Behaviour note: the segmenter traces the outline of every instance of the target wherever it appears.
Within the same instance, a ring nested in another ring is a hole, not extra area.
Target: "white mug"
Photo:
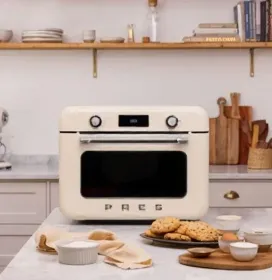
[[[83,32],[83,41],[86,42],[94,42],[96,39],[96,30],[86,30],[84,31]]]

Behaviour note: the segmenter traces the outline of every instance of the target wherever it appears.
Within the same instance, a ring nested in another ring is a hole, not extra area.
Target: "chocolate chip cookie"
[[[181,221],[180,224],[179,228],[174,232],[184,235],[185,235],[190,223],[192,222],[186,221]]]
[[[179,228],[180,224],[180,220],[176,218],[172,217],[164,217],[158,219],[153,222],[150,229],[151,229],[152,233],[157,234],[161,234],[173,232]]]
[[[164,235],[164,239],[170,240],[183,241],[191,241],[191,238],[185,235],[178,233],[168,233]]]
[[[164,236],[162,235],[157,234],[153,233],[150,229],[147,229],[144,234],[149,237],[156,238],[160,238]]]
[[[195,223],[190,223],[186,231],[186,235],[195,240],[204,242],[213,241],[217,241],[218,239],[218,231],[208,224],[204,222],[193,222]]]

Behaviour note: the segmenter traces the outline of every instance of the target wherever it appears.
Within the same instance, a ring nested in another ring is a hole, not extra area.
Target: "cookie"
[[[181,221],[180,224],[179,228],[174,232],[184,235],[185,235],[189,225],[191,222],[187,221]]]
[[[159,235],[154,233],[149,229],[147,229],[144,234],[149,237],[158,238],[163,236],[161,235]]]
[[[190,237],[192,239],[199,241],[207,242],[212,241],[217,241],[218,239],[218,231],[212,227],[208,224],[204,222],[193,222],[195,223],[190,223],[186,231],[186,235]]]
[[[183,241],[191,241],[191,238],[185,235],[178,233],[168,233],[164,235],[164,239],[170,240]]]
[[[176,218],[172,217],[162,217],[164,218],[160,218],[154,221],[151,226],[151,231],[155,234],[162,234],[166,233],[173,232],[179,228],[180,224],[180,220]]]

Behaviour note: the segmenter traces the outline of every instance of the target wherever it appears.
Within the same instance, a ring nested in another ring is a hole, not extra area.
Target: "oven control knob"
[[[178,124],[178,118],[172,115],[168,117],[167,117],[166,121],[166,125],[170,128],[175,128]]]
[[[90,119],[90,125],[94,128],[98,128],[102,123],[102,121],[100,117],[96,115],[94,117],[93,115]]]

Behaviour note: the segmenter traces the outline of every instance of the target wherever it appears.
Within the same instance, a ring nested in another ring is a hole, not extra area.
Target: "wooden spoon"
[[[252,122],[252,126],[254,126],[256,123],[259,127],[259,140],[263,140],[266,141],[266,139],[268,132],[268,125],[266,121],[267,120],[257,120]]]
[[[252,144],[252,148],[256,148],[259,138],[259,125],[255,124],[254,126],[253,124],[253,129]]]

